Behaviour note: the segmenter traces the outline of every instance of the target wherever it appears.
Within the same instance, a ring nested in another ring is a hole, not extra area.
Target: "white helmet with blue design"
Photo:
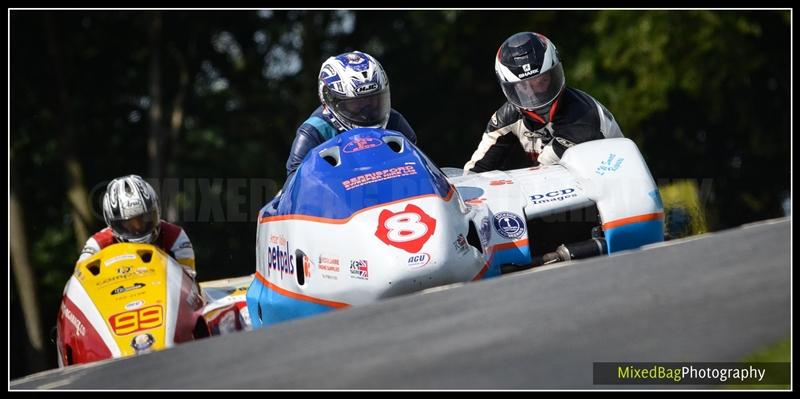
[[[388,121],[391,109],[389,83],[388,78],[383,68],[378,61],[368,54],[358,51],[353,51],[328,58],[322,65],[318,79],[319,91],[319,96],[325,110],[339,130],[347,130],[357,127],[368,127],[385,128]]]

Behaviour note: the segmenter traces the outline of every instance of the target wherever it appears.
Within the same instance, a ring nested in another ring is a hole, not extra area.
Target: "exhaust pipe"
[[[569,244],[562,244],[553,252],[546,253],[540,256],[533,256],[531,264],[527,265],[523,265],[507,264],[501,265],[501,274],[505,274],[524,270],[539,266],[548,265],[560,262],[578,259],[581,259],[608,254],[605,238],[592,238],[592,239],[580,242]]]
[[[534,256],[532,259],[532,267],[552,264],[559,262],[592,257],[606,254],[608,253],[605,239],[601,238],[592,238],[592,239],[576,243],[568,244],[563,244],[557,248],[555,252],[546,253],[541,256]]]

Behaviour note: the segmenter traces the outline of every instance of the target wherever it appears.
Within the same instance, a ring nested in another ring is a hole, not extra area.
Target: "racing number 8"
[[[427,225],[421,222],[421,215],[411,212],[403,212],[390,217],[384,222],[384,226],[388,231],[387,237],[390,241],[397,242],[405,242],[412,241],[421,237],[427,233],[428,229]]]
[[[436,220],[430,216],[417,206],[412,204],[408,204],[403,211],[396,213],[384,208],[379,215],[375,236],[385,244],[396,247],[413,254],[419,251],[435,231],[436,224]]]

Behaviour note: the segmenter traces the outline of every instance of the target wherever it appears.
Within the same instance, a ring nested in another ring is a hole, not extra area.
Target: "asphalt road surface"
[[[207,339],[149,355],[41,373],[10,382],[10,389],[615,389],[626,386],[593,384],[593,362],[699,362],[740,361],[747,355],[790,335],[790,220],[780,219],[611,256],[532,270],[483,281],[412,295],[281,324],[262,330]],[[665,388],[659,385],[638,388]]]

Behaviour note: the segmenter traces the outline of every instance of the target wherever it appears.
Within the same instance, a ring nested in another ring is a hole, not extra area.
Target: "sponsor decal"
[[[364,85],[363,85],[356,88],[356,93],[360,95],[361,94],[363,94],[368,93],[377,89],[379,84],[375,83],[369,83]]]
[[[95,248],[89,246],[85,246],[81,251],[81,255],[83,254],[87,254],[92,255],[98,252],[97,251]]]
[[[365,280],[368,280],[369,275],[368,270],[368,262],[365,260],[352,260],[350,266],[350,277],[353,278]]]
[[[97,286],[103,286],[114,283],[118,281],[127,279],[130,275],[128,274],[121,274],[123,275],[118,275],[102,280],[95,284]]]
[[[417,174],[416,169],[410,165],[398,167],[380,170],[353,177],[343,181],[342,182],[343,187],[348,190],[365,185],[395,178]]]
[[[163,308],[159,304],[147,307],[116,314],[109,317],[109,323],[114,333],[121,336],[126,335],[140,331],[158,327],[163,324]]]
[[[517,239],[521,237],[525,234],[525,221],[519,216],[510,212],[501,212],[494,215],[494,226],[497,232],[503,237],[510,239]]]
[[[79,336],[86,336],[86,329],[82,322],[62,303],[61,308],[62,313],[67,320],[72,324],[76,331]]]
[[[332,258],[320,256],[318,262],[319,265],[318,268],[320,271],[324,271],[336,273],[340,272],[340,263],[338,258]]]
[[[430,255],[426,253],[419,253],[409,257],[407,262],[409,267],[414,268],[414,269],[423,267],[428,264],[431,259]]]
[[[311,276],[311,269],[313,266],[313,264],[307,255],[303,255],[303,272],[305,277],[308,278]]]
[[[145,283],[138,283],[138,282],[128,287],[120,286],[111,291],[110,295],[116,295],[130,291],[138,289],[145,287]]]
[[[132,208],[136,207],[137,209],[142,207],[142,202],[137,199],[128,199],[123,206],[123,208]],[[134,213],[129,211],[128,210],[128,214]]]
[[[379,216],[378,225],[375,235],[383,242],[387,244],[404,250],[413,254],[418,252],[428,240],[435,230],[436,224],[436,220],[427,214],[420,208],[412,204],[408,204],[404,210],[396,213],[386,209],[382,210]]]
[[[132,254],[123,254],[125,255],[121,255],[105,260],[104,265],[108,266],[114,263],[124,260],[131,260],[136,259],[136,256]]]
[[[151,348],[155,341],[154,337],[148,333],[144,333],[146,334],[141,334],[134,337],[131,342],[131,347],[135,349],[136,354],[140,354],[146,352]]]
[[[542,194],[534,194],[529,197],[533,205],[534,204],[543,204],[551,202],[556,202],[571,198],[578,198],[574,188],[567,188],[565,189],[557,190],[549,192]]]
[[[103,286],[127,279],[131,277],[132,272],[130,267],[121,267],[116,270],[117,274],[111,277],[106,278],[96,283],[95,286]],[[155,273],[155,268],[139,267],[133,271],[136,275],[143,276],[150,275]]]
[[[488,217],[485,217],[481,220],[479,233],[482,246],[487,247],[491,239],[491,225]]]
[[[318,261],[318,269],[322,275],[324,279],[338,280],[338,275],[340,271],[340,263],[338,258],[334,258],[319,256]]]
[[[468,248],[468,243],[466,239],[463,234],[459,233],[456,239],[453,243],[453,244],[455,248],[458,252],[465,252]]]
[[[187,240],[188,241],[185,241],[179,245],[179,249],[193,248],[191,242]]]
[[[269,241],[276,244],[274,245],[269,245],[267,249],[267,269],[268,275],[272,269],[280,273],[281,280],[285,274],[292,275],[295,273],[294,266],[294,256],[289,249],[289,243],[285,238],[278,236],[272,236]]]
[[[127,310],[131,310],[139,308],[142,306],[143,306],[144,302],[143,300],[136,300],[126,304],[124,308]]]
[[[524,64],[523,67],[523,71],[525,72],[529,72],[531,68],[530,69],[530,64]]]
[[[356,137],[343,146],[342,152],[346,153],[352,153],[362,151],[362,150],[374,148],[383,145],[383,141],[379,139],[372,137],[366,137],[364,138]]]
[[[271,235],[269,239],[269,243],[272,244],[286,246],[288,242],[288,241],[285,237],[278,235]]]
[[[529,64],[525,64],[528,66],[528,70],[525,70],[525,66],[523,66],[523,73],[521,73],[517,75],[520,79],[523,78],[530,76],[539,72],[539,68],[530,69],[530,68]]]
[[[494,180],[490,182],[490,186],[495,186],[502,185],[513,184],[513,181],[511,180]]]
[[[614,172],[619,169],[624,159],[625,158],[616,158],[616,154],[610,153],[607,160],[600,163],[600,164],[596,169],[595,173],[601,176],[608,172]]]

